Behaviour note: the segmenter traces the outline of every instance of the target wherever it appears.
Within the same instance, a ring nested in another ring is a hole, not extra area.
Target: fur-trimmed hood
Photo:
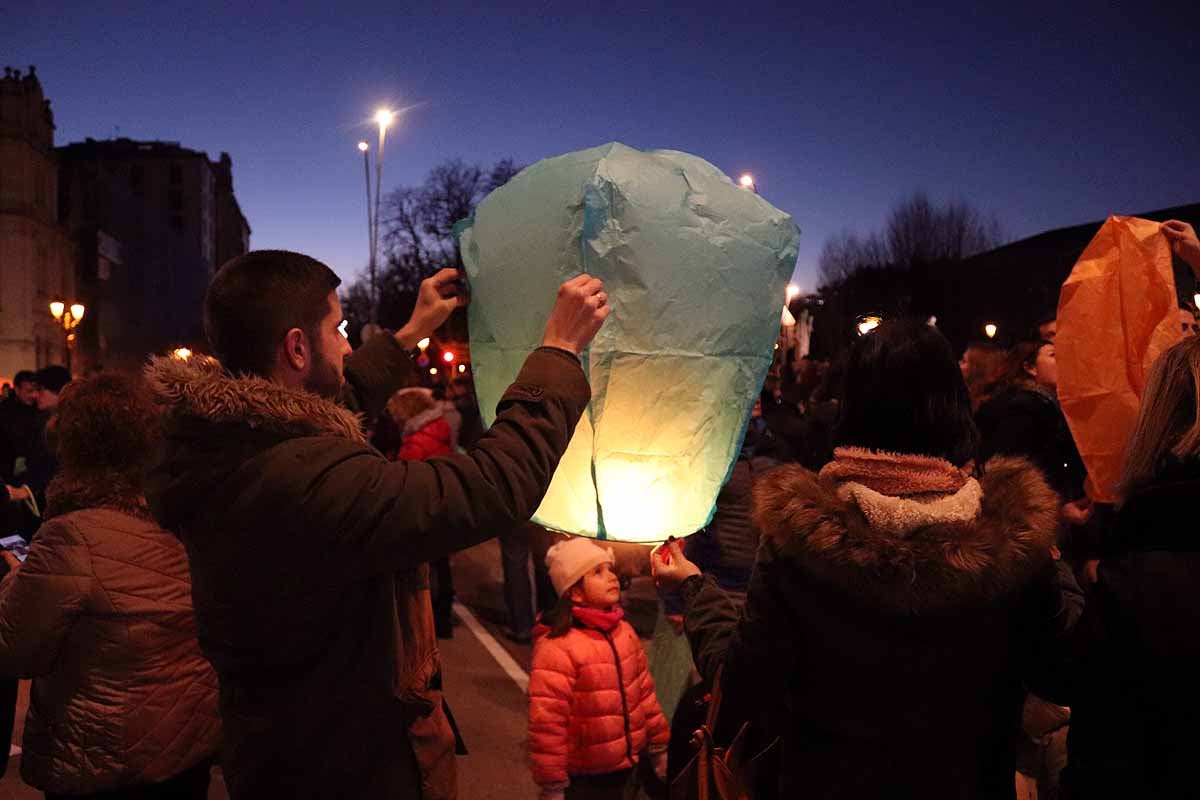
[[[157,356],[146,366],[145,375],[159,402],[167,406],[170,412],[198,418],[214,424],[241,423],[253,429],[277,433],[283,438],[326,435],[343,437],[360,442],[367,441],[360,418],[349,410],[310,392],[294,390],[260,377],[244,376],[233,377],[216,362],[199,359],[182,360]]]
[[[1025,460],[1004,458],[989,461],[979,484],[982,491],[979,516],[970,521],[945,520],[921,526],[903,535],[873,528],[851,495],[839,496],[837,485],[793,464],[765,474],[755,485],[755,519],[763,536],[772,542],[781,555],[818,580],[845,590],[865,602],[894,612],[911,613],[942,610],[982,602],[1005,594],[1024,584],[1049,559],[1057,528],[1059,499],[1039,472]]]

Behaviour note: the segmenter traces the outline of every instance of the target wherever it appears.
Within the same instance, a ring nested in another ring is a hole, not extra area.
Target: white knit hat
[[[553,586],[560,596],[565,593],[590,570],[603,563],[615,564],[615,557],[611,549],[598,546],[592,540],[582,537],[573,537],[555,544],[548,550],[545,560]]]

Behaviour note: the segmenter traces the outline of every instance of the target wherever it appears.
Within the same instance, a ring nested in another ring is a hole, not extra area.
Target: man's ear
[[[285,335],[283,342],[284,352],[286,363],[297,372],[304,372],[311,363],[311,347],[306,335],[300,328],[292,328]]]

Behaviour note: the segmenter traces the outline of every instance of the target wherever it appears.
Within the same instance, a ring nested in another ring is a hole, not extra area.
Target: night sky
[[[971,1],[926,11],[896,10],[904,4],[802,3],[660,3],[650,12],[610,3],[496,4],[487,10],[451,3],[383,3],[333,9],[329,3],[122,4],[19,1],[6,4],[0,29],[0,61],[16,66],[36,65],[57,117],[57,143],[115,136],[168,140],[233,158],[235,188],[257,248],[280,247],[314,254],[349,279],[366,264],[367,242],[362,164],[355,143],[373,132],[369,117],[378,105],[414,106],[389,138],[383,186],[420,182],[431,167],[451,156],[485,164],[510,155],[522,163],[614,140],[642,148],[667,147],[699,154],[733,176],[751,170],[764,197],[794,215],[803,232],[797,276],[806,289],[814,288],[817,256],[826,237],[846,227],[866,231],[880,227],[894,201],[919,188],[938,200],[961,198],[997,215],[1011,238],[1094,219],[1200,200],[1200,13],[1109,9],[1106,4],[996,3],[992,12]]]

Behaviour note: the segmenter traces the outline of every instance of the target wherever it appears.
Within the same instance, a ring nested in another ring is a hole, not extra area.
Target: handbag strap
[[[705,724],[709,731],[715,731],[723,694],[721,686],[724,667],[722,663],[718,668],[714,677],[710,691],[710,699]]]

